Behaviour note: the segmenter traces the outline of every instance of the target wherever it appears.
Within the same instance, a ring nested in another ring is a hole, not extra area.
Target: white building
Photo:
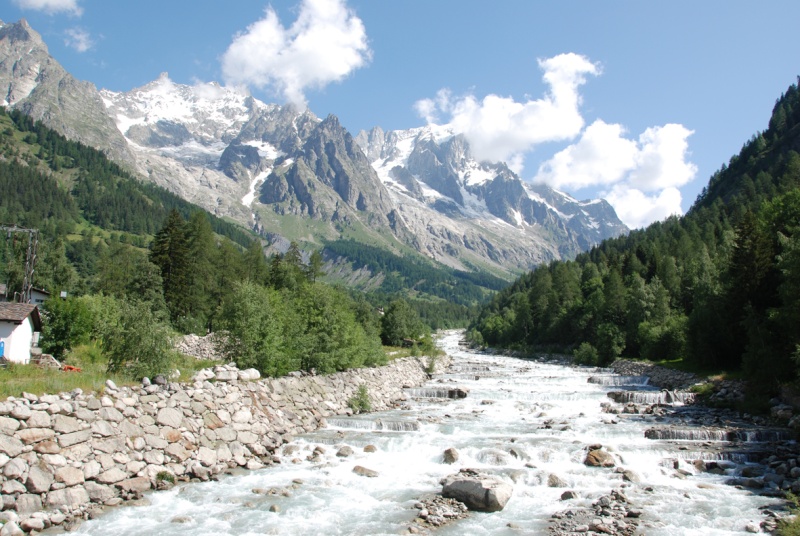
[[[3,356],[6,360],[16,363],[27,364],[30,360],[32,347],[38,338],[38,334],[41,330],[41,320],[37,305],[6,302],[0,302],[0,340],[3,344]]]

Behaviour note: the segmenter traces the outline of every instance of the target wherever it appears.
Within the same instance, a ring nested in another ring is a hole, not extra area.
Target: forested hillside
[[[34,286],[52,291],[53,297],[44,304],[41,346],[59,359],[84,358],[108,363],[108,369],[136,378],[170,371],[173,352],[170,341],[173,334],[224,330],[223,352],[242,367],[257,367],[263,374],[276,375],[299,369],[326,372],[383,362],[386,358],[380,341],[396,344],[408,336],[420,340],[426,331],[415,308],[395,296],[381,295],[379,305],[388,307],[382,318],[375,304],[357,294],[322,283],[322,257],[319,250],[305,256],[294,241],[286,253],[265,257],[261,240],[240,227],[214,217],[161,188],[142,183],[94,149],[69,140],[16,111],[0,110],[0,223],[39,230],[38,253],[33,276]],[[28,236],[11,233],[0,236],[0,282],[7,283],[10,295],[21,290]],[[455,315],[462,323],[466,313],[459,309]],[[68,299],[57,297],[61,290],[68,292]]]
[[[796,377],[800,356],[800,161],[800,91],[795,83],[777,100],[767,129],[753,136],[730,161],[715,173],[687,215],[660,222],[620,238],[607,240],[572,262],[554,262],[526,274],[497,295],[481,312],[470,333],[475,342],[508,347],[548,347],[574,351],[577,357],[587,363],[607,363],[620,355],[658,360],[685,358],[700,367],[744,371],[757,391],[765,393]]]

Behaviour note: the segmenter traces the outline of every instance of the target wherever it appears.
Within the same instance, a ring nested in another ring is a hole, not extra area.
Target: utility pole
[[[6,231],[9,240],[13,233],[26,233],[28,236],[28,241],[23,279],[22,292],[19,298],[20,303],[29,303],[31,298],[31,292],[33,281],[33,277],[37,255],[39,230],[23,228],[16,225],[6,225],[0,224],[0,230]]]

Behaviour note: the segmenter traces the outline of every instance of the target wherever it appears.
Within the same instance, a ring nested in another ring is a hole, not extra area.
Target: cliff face
[[[133,154],[129,151],[127,143],[106,111],[102,98],[96,88],[90,83],[77,80],[49,55],[48,49],[38,33],[23,19],[16,23],[0,25],[0,94],[2,105],[18,108],[35,119],[40,120],[69,138],[79,140],[90,146],[105,149],[113,159],[129,164],[133,163]]]

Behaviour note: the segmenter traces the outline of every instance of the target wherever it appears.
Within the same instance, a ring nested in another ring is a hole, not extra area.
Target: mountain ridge
[[[353,137],[332,114],[324,119],[289,105],[265,104],[247,93],[212,82],[193,86],[175,84],[165,72],[156,80],[127,92],[98,91],[92,84],[75,80],[50,55],[41,37],[24,21],[0,26],[0,83],[7,106],[16,107],[70,137],[99,148],[136,173],[221,217],[228,217],[262,234],[275,233],[315,245],[346,237],[377,243],[397,252],[409,248],[458,270],[482,269],[509,275],[550,260],[571,257],[603,239],[628,231],[607,203],[594,201],[582,204],[543,185],[527,185],[503,163],[476,162],[463,135],[422,129],[384,132],[380,128]]]

